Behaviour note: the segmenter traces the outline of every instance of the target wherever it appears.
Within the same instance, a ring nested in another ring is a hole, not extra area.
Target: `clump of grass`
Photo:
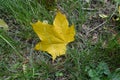
[[[26,25],[30,25],[30,21],[31,23],[33,19],[33,21],[40,20],[47,20],[45,19],[50,20],[52,19],[48,11],[35,0],[34,1],[30,0],[21,1],[21,0],[16,1],[12,0],[11,1],[7,0],[4,1],[1,1],[1,5],[5,6],[3,8],[3,9],[7,9],[10,13],[11,11],[11,13],[16,19],[18,21],[22,24]]]
[[[18,30],[20,30],[22,32],[18,34],[22,39],[23,37],[23,40],[27,38],[30,38],[32,35],[28,32],[32,32],[33,33],[32,27],[31,27],[30,23],[34,22],[33,23],[39,20],[43,21],[44,20],[48,20],[49,23],[53,23],[51,22],[53,17],[51,14],[53,13],[47,11],[45,7],[40,5],[37,0],[31,1],[33,0],[27,0],[23,1],[19,0],[18,1],[10,0],[12,1],[6,0],[5,1],[3,0],[0,2],[1,4],[1,6],[3,10],[7,10],[9,14],[10,13],[12,15],[19,24],[18,25],[18,27],[16,26],[17,28],[19,27],[20,28],[22,28]],[[22,25],[20,26],[19,25]]]

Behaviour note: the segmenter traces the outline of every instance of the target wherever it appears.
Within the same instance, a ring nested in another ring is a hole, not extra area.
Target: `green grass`
[[[65,0],[58,0],[58,2],[54,2],[49,4],[45,4],[44,0],[40,3],[39,0],[1,0],[0,3],[0,18],[4,19],[7,23],[9,26],[9,31],[7,32],[3,32],[1,28],[0,37],[0,80],[54,80],[114,80],[115,77],[119,80],[120,73],[119,73],[120,49],[120,45],[117,41],[118,37],[119,39],[119,34],[115,37],[110,35],[109,31],[105,31],[103,28],[103,32],[99,33],[98,39],[97,43],[93,44],[92,41],[92,36],[88,37],[83,33],[82,28],[83,24],[87,21],[88,21],[89,16],[93,15],[97,11],[91,11],[83,10],[83,7],[88,8],[86,7],[90,7],[90,3],[87,3],[83,1],[77,0],[63,1]],[[56,11],[54,8],[57,8],[64,13],[65,13],[70,23],[70,25],[74,23],[76,30],[76,37],[75,35],[76,40],[68,45],[66,54],[63,56],[57,58],[54,63],[52,62],[51,57],[50,55],[44,52],[39,51],[35,51],[34,48],[35,44],[40,40],[34,32],[30,23],[34,23],[38,20],[42,21],[47,19],[49,23],[52,24]],[[105,74],[104,71],[110,71],[110,73]],[[53,6],[52,7],[49,5],[53,4]],[[106,5],[102,2],[103,4],[101,5]],[[109,21],[107,24],[108,24],[109,27]],[[51,8],[46,8],[49,7]]]

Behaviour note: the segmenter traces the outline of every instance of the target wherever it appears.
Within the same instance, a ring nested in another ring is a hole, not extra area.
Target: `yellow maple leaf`
[[[120,6],[118,6],[118,11],[120,16]]]
[[[42,22],[39,21],[33,24],[32,25],[34,30],[37,34],[41,41],[35,46],[35,49],[38,50],[46,51],[50,54],[52,55],[52,59],[55,60],[56,57],[61,55],[65,54],[66,50],[66,45],[70,42],[74,41],[75,30],[74,25],[73,25],[69,27],[69,25],[68,20],[67,20],[65,15],[59,12],[56,15],[55,19],[53,23],[53,25],[52,25]]]

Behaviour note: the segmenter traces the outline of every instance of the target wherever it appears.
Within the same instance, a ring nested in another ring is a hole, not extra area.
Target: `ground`
[[[119,17],[118,7],[119,3],[114,1],[115,0],[99,0],[101,1],[93,0],[71,0],[67,1],[61,0],[54,1],[56,0],[49,1],[51,0],[33,0],[35,1],[29,0],[22,1],[20,0],[16,1],[12,0],[1,0],[0,3],[0,19],[2,19],[6,22],[9,27],[9,31],[5,31],[2,29],[0,29],[0,43],[0,79],[3,80],[15,80],[13,79],[22,80],[77,80],[115,80],[113,79],[119,80],[120,78],[120,67],[119,69],[120,63],[119,64],[120,58],[120,34],[119,36],[120,28],[120,20],[116,20],[116,16],[118,19]],[[39,51],[35,51],[34,48],[35,44],[40,41],[38,37],[33,30],[31,24],[32,23],[36,22],[38,20],[42,20],[40,21],[47,20],[51,25],[52,23],[55,15],[57,10],[58,10],[65,14],[70,24],[74,24],[76,29],[75,41],[71,43],[67,46],[67,51],[65,55],[59,57],[53,62],[51,58],[51,55],[47,54],[47,52]],[[108,16],[107,18],[100,17],[101,14],[104,14]]]

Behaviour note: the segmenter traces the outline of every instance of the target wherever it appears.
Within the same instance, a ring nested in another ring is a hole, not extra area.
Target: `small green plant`
[[[107,64],[103,62],[101,62],[96,66],[94,66],[94,65],[90,67],[91,66],[87,66],[85,71],[87,71],[88,75],[89,76],[91,80],[104,80],[106,78],[107,79],[110,74],[111,74]]]
[[[118,68],[111,74],[113,75],[109,75],[110,79],[111,80],[120,80],[120,68]]]
[[[118,68],[112,73],[111,74],[109,67],[108,66],[105,62],[101,62],[96,66],[87,66],[85,71],[87,72],[89,77],[90,77],[90,80],[119,80],[120,78],[120,68]]]

